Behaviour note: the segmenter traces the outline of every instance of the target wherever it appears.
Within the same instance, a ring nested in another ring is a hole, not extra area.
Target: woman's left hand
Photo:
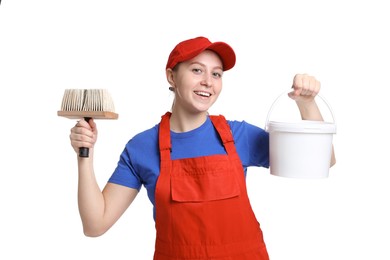
[[[297,102],[301,102],[304,103],[313,101],[316,95],[319,93],[321,86],[320,82],[314,77],[307,74],[296,74],[294,77],[292,86],[293,90],[289,94],[288,92],[288,96]]]

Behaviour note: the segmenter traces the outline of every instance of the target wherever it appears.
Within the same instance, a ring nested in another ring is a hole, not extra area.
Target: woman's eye
[[[197,68],[193,68],[192,71],[196,73],[201,73],[202,71],[202,70]]]
[[[216,72],[214,72],[213,75],[215,77],[221,78],[222,77],[222,73]]]

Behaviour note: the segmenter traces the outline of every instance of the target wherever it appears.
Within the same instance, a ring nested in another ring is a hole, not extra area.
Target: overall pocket
[[[203,202],[208,201],[221,200],[236,197],[240,195],[240,188],[237,179],[236,173],[232,169],[229,162],[225,160],[219,161],[217,157],[213,162],[202,163],[201,158],[195,158],[191,160],[197,159],[201,162],[193,162],[185,164],[185,167],[175,168],[171,177],[171,192],[172,200],[178,202]]]

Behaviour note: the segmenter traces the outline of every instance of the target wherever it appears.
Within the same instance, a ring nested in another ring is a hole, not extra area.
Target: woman
[[[269,167],[269,135],[263,129],[245,122],[228,121],[222,116],[213,116],[208,114],[209,109],[217,99],[222,89],[222,77],[224,72],[234,67],[236,59],[233,49],[224,42],[210,42],[206,37],[198,37],[178,43],[170,54],[166,67],[166,77],[175,96],[171,111],[164,114],[159,124],[135,136],[127,143],[114,172],[103,190],[100,190],[93,173],[93,150],[97,137],[97,128],[93,119],[88,122],[81,120],[71,130],[70,138],[72,146],[77,153],[80,147],[90,147],[90,158],[78,158],[79,184],[78,202],[85,236],[99,236],[106,232],[119,218],[131,204],[143,184],[146,188],[150,200],[154,206],[154,217],[156,224],[156,241],[154,259],[159,260],[186,259],[215,259],[260,260],[269,259],[260,226],[252,210],[247,194],[245,179],[246,170],[248,166]],[[304,74],[297,74],[293,81],[293,89],[288,95],[296,101],[303,119],[312,120],[323,120],[314,99],[320,88],[320,84],[314,77]],[[332,155],[331,166],[336,162]]]

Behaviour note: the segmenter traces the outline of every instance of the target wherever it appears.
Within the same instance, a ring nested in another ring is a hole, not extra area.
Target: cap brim
[[[236,60],[236,56],[234,51],[231,46],[223,42],[216,42],[214,43],[213,43],[205,49],[211,50],[218,54],[222,61],[223,65],[223,70],[226,71],[234,67]]]

